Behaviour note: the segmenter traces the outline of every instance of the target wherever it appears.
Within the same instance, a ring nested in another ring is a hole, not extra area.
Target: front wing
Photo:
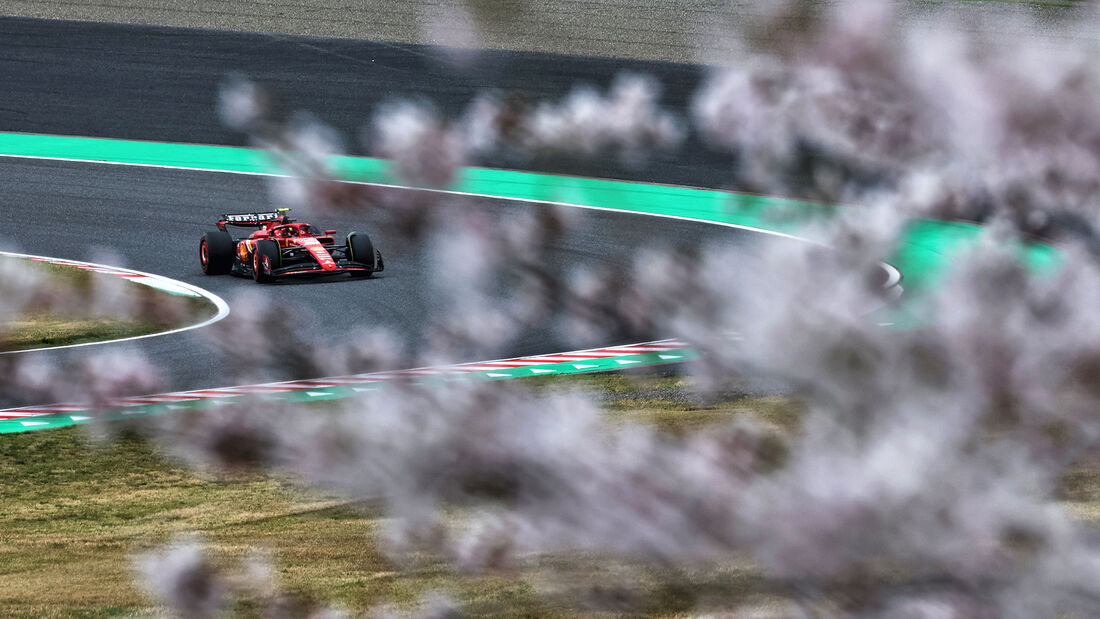
[[[384,264],[380,251],[375,250],[375,264],[371,265],[358,262],[347,259],[342,247],[336,247],[334,251],[329,252],[338,268],[332,269],[325,269],[308,253],[296,249],[282,250],[282,265],[272,268],[270,274],[274,277],[300,277],[335,275],[347,273],[355,274],[380,272],[384,270]],[[243,261],[238,258],[236,264],[241,274],[251,276],[253,269],[250,261]]]

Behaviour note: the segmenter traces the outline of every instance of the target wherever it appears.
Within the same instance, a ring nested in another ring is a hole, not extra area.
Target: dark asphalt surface
[[[348,41],[20,19],[0,19],[0,74],[6,87],[0,110],[0,130],[173,141],[239,144],[242,138],[221,128],[212,111],[217,84],[229,72],[237,69],[281,87],[290,108],[307,108],[341,129],[352,133],[376,102],[395,95],[429,97],[447,106],[460,106],[478,89],[491,84],[520,89],[534,97],[558,96],[579,80],[604,81],[624,66],[646,66],[682,83],[668,94],[671,102],[681,106],[699,71],[691,66],[493,52],[486,64],[462,72],[436,59],[428,48]],[[377,278],[261,287],[244,278],[202,276],[197,263],[197,239],[224,212],[270,208],[263,179],[246,176],[92,164],[0,159],[2,242],[24,252],[90,261],[107,248],[127,266],[199,285],[231,302],[239,292],[258,291],[273,304],[311,309],[309,338],[319,346],[336,343],[358,326],[383,325],[408,336],[412,344],[430,319],[448,309],[430,290],[431,267],[422,247],[406,247],[374,233],[370,222],[349,217],[314,219],[322,227],[369,232],[386,259],[386,271]],[[760,235],[688,222],[588,211],[586,228],[557,251],[553,268],[566,271],[586,262],[625,268],[635,248],[719,238],[744,247],[748,257]],[[137,346],[166,369],[173,390],[226,385],[232,369],[197,344],[194,332],[144,339]],[[570,171],[605,176],[632,176],[682,182],[705,177],[708,167],[687,160],[627,171],[588,162],[558,162]],[[533,333],[500,356],[556,352],[564,345],[550,333]],[[462,207],[491,210],[494,217],[519,209],[544,207],[483,199]],[[109,344],[62,351],[32,353],[59,360],[102,352]],[[4,406],[40,402],[0,402]],[[617,342],[590,342],[593,347]]]
[[[345,135],[352,154],[365,154],[357,139],[378,103],[413,97],[434,102],[444,113],[459,114],[479,92],[490,89],[511,93],[527,101],[557,100],[581,83],[605,88],[621,71],[651,75],[663,85],[662,105],[686,117],[689,113],[691,95],[707,70],[694,65],[507,51],[484,51],[472,65],[456,65],[445,51],[427,46],[311,37],[0,17],[0,83],[5,86],[0,106],[0,130],[178,142],[245,145],[245,137],[222,127],[215,110],[218,87],[234,71],[280,91],[287,110],[307,110]],[[662,155],[639,165],[622,165],[613,158],[512,160],[502,158],[483,160],[481,165],[699,186],[732,187],[732,156],[710,151],[692,136],[679,152]]]
[[[369,280],[332,279],[312,282],[259,286],[247,278],[202,275],[197,260],[197,239],[223,212],[268,208],[263,180],[248,176],[93,164],[0,159],[0,186],[4,187],[4,240],[25,252],[79,260],[92,260],[107,250],[118,256],[123,266],[155,273],[203,287],[227,300],[233,308],[240,293],[259,292],[268,303],[287,308],[306,308],[308,313],[306,338],[316,346],[337,345],[356,328],[382,325],[406,336],[414,348],[425,325],[449,309],[431,286],[433,264],[422,247],[401,246],[373,233],[374,242],[386,258],[386,271]],[[717,239],[742,245],[749,260],[762,236],[703,224],[586,210],[584,223],[568,243],[555,248],[553,268],[567,271],[583,264],[626,269],[635,248]],[[231,385],[232,368],[202,345],[195,331],[124,343],[30,353],[62,362],[99,353],[112,346],[137,347],[164,369],[173,390]],[[556,352],[566,345],[550,332],[533,333],[500,354],[504,356]],[[460,208],[483,209],[490,218],[504,217],[518,209],[546,207],[499,200],[463,200]],[[360,217],[313,218],[315,224],[344,233],[350,230],[371,231],[370,223]],[[278,378],[310,378],[289,373]],[[591,346],[621,343],[594,341]],[[4,407],[28,402],[0,402]]]

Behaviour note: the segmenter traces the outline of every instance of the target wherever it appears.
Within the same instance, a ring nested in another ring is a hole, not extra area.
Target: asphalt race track
[[[198,285],[231,302],[241,292],[259,293],[271,305],[311,309],[308,339],[320,346],[336,342],[356,327],[383,325],[414,339],[435,315],[447,310],[429,284],[433,267],[423,248],[402,246],[372,233],[386,260],[386,271],[370,280],[335,280],[304,284],[260,286],[245,278],[202,276],[197,261],[197,239],[222,213],[270,208],[263,179],[248,176],[97,164],[4,159],[0,163],[5,244],[8,249],[75,260],[94,260],[110,250],[122,265]],[[218,81],[228,72],[245,67],[262,77],[273,77],[262,62],[284,63],[303,48],[300,39],[254,35],[0,18],[0,65],[9,101],[0,112],[0,130],[178,141],[241,141],[220,128],[212,106]],[[422,50],[377,46],[391,51],[385,71],[351,62],[329,75],[332,52],[301,59],[290,74],[275,77],[289,100],[312,109],[338,127],[368,117],[377,92],[419,93],[430,98],[456,97],[454,81],[409,78],[427,63]],[[703,224],[624,214],[586,211],[586,226],[567,245],[557,248],[552,268],[567,271],[582,263],[625,266],[635,248],[716,238],[743,248],[748,260],[761,242],[777,242],[752,233]],[[173,390],[223,386],[232,370],[202,347],[192,332],[144,339],[136,345],[165,369]],[[584,61],[606,74],[638,63],[511,53],[522,61],[523,73],[517,78],[505,58],[495,58],[491,74],[545,89],[544,74],[558,75],[554,86],[564,92],[571,82],[560,75]],[[565,346],[550,333],[533,333],[500,356],[556,352]],[[546,207],[502,200],[461,200],[461,208],[487,209],[494,218],[511,210]],[[369,217],[317,218],[314,224],[340,230],[372,231]],[[112,343],[70,350],[27,353],[57,360],[104,351]],[[354,66],[369,71],[370,88],[355,84]],[[585,162],[586,172],[613,175],[622,171]],[[191,49],[194,65],[160,48]],[[341,41],[330,44],[367,48],[375,44]],[[144,82],[140,93],[138,81],[155,74],[167,77]],[[37,404],[41,402],[0,402],[2,406]],[[687,70],[679,65],[665,65],[665,71]],[[481,83],[462,86],[470,94]],[[202,52],[211,39],[218,46]],[[594,346],[627,342],[590,342]],[[107,52],[93,46],[115,45]],[[328,92],[317,85],[327,79]]]
[[[581,84],[604,88],[621,72],[654,76],[663,86],[662,104],[687,116],[691,97],[707,70],[694,65],[503,51],[481,51],[473,64],[455,62],[455,57],[428,46],[282,35],[208,31],[146,26],[8,18],[0,18],[0,82],[5,86],[0,111],[0,131],[246,146],[246,137],[223,127],[215,112],[219,84],[234,71],[277,89],[286,112],[307,111],[346,135],[349,154],[364,154],[358,135],[378,104],[398,99],[418,98],[430,101],[446,114],[458,115],[481,90],[509,93],[531,103],[557,100]],[[482,163],[488,167],[523,167],[534,171],[723,188],[735,160],[728,154],[714,153],[692,138],[679,153],[661,155],[646,164],[625,167],[608,158],[585,161],[544,159],[532,161],[489,160]]]

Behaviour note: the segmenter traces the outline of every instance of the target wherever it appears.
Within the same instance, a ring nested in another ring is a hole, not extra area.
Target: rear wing
[[[246,227],[260,227],[269,222],[277,222],[280,224],[290,223],[289,214],[289,209],[283,208],[275,211],[267,212],[232,213],[224,214],[221,219],[217,222],[217,227],[223,231],[227,225]]]

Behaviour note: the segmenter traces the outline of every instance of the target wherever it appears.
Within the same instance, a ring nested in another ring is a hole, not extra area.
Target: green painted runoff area
[[[777,233],[796,234],[809,223],[829,217],[839,208],[802,201],[705,189],[481,168],[464,168],[453,186],[446,187],[444,191],[509,199],[559,203],[728,224]],[[280,158],[253,148],[12,133],[0,133],[0,156],[159,166],[173,168],[258,174],[281,174]],[[983,229],[977,224],[923,219],[911,221],[896,253],[888,259],[903,275],[906,303],[877,318],[903,328],[921,322],[914,310],[924,293],[934,288],[954,263],[979,236]],[[389,162],[365,157],[333,156],[328,163],[335,176],[344,180],[407,186],[390,172]],[[1035,243],[1020,249],[1024,260],[1039,271],[1054,268],[1060,261],[1060,252],[1051,246]],[[67,415],[59,415],[57,419],[33,418],[48,423],[41,428],[75,424]],[[29,429],[17,420],[0,421],[0,433]],[[568,363],[544,366],[559,371]]]
[[[135,406],[120,410],[91,413],[86,411],[0,420],[0,434],[65,427],[90,422],[94,413],[101,421],[118,421],[164,414],[184,410],[201,410],[257,398],[273,398],[282,401],[308,403],[362,396],[364,388],[370,391],[382,388],[383,382],[348,386],[318,387],[287,392],[205,399],[186,400],[170,404],[154,404]],[[627,354],[615,357],[585,360],[583,369],[577,368],[577,362],[561,362],[514,368],[501,368],[479,372],[447,374],[436,376],[426,376],[413,379],[417,385],[440,386],[459,380],[504,380],[542,375],[574,374],[616,370],[632,367],[679,363],[696,359],[697,355],[692,349],[671,349],[657,353]]]
[[[839,208],[802,201],[705,189],[480,168],[465,168],[449,191],[512,199],[551,202],[710,221],[775,232],[797,233],[800,227],[817,218],[828,217]],[[252,148],[10,133],[0,133],[0,155],[132,164],[260,174],[281,174],[279,163],[267,151]],[[980,225],[932,220],[915,220],[891,262],[904,274],[906,291],[917,292],[934,283],[950,265],[952,259],[981,233]],[[343,180],[403,185],[390,171],[388,162],[375,158],[336,156],[330,159],[330,168]],[[1026,259],[1035,266],[1057,263],[1058,250],[1036,243],[1025,250]]]

